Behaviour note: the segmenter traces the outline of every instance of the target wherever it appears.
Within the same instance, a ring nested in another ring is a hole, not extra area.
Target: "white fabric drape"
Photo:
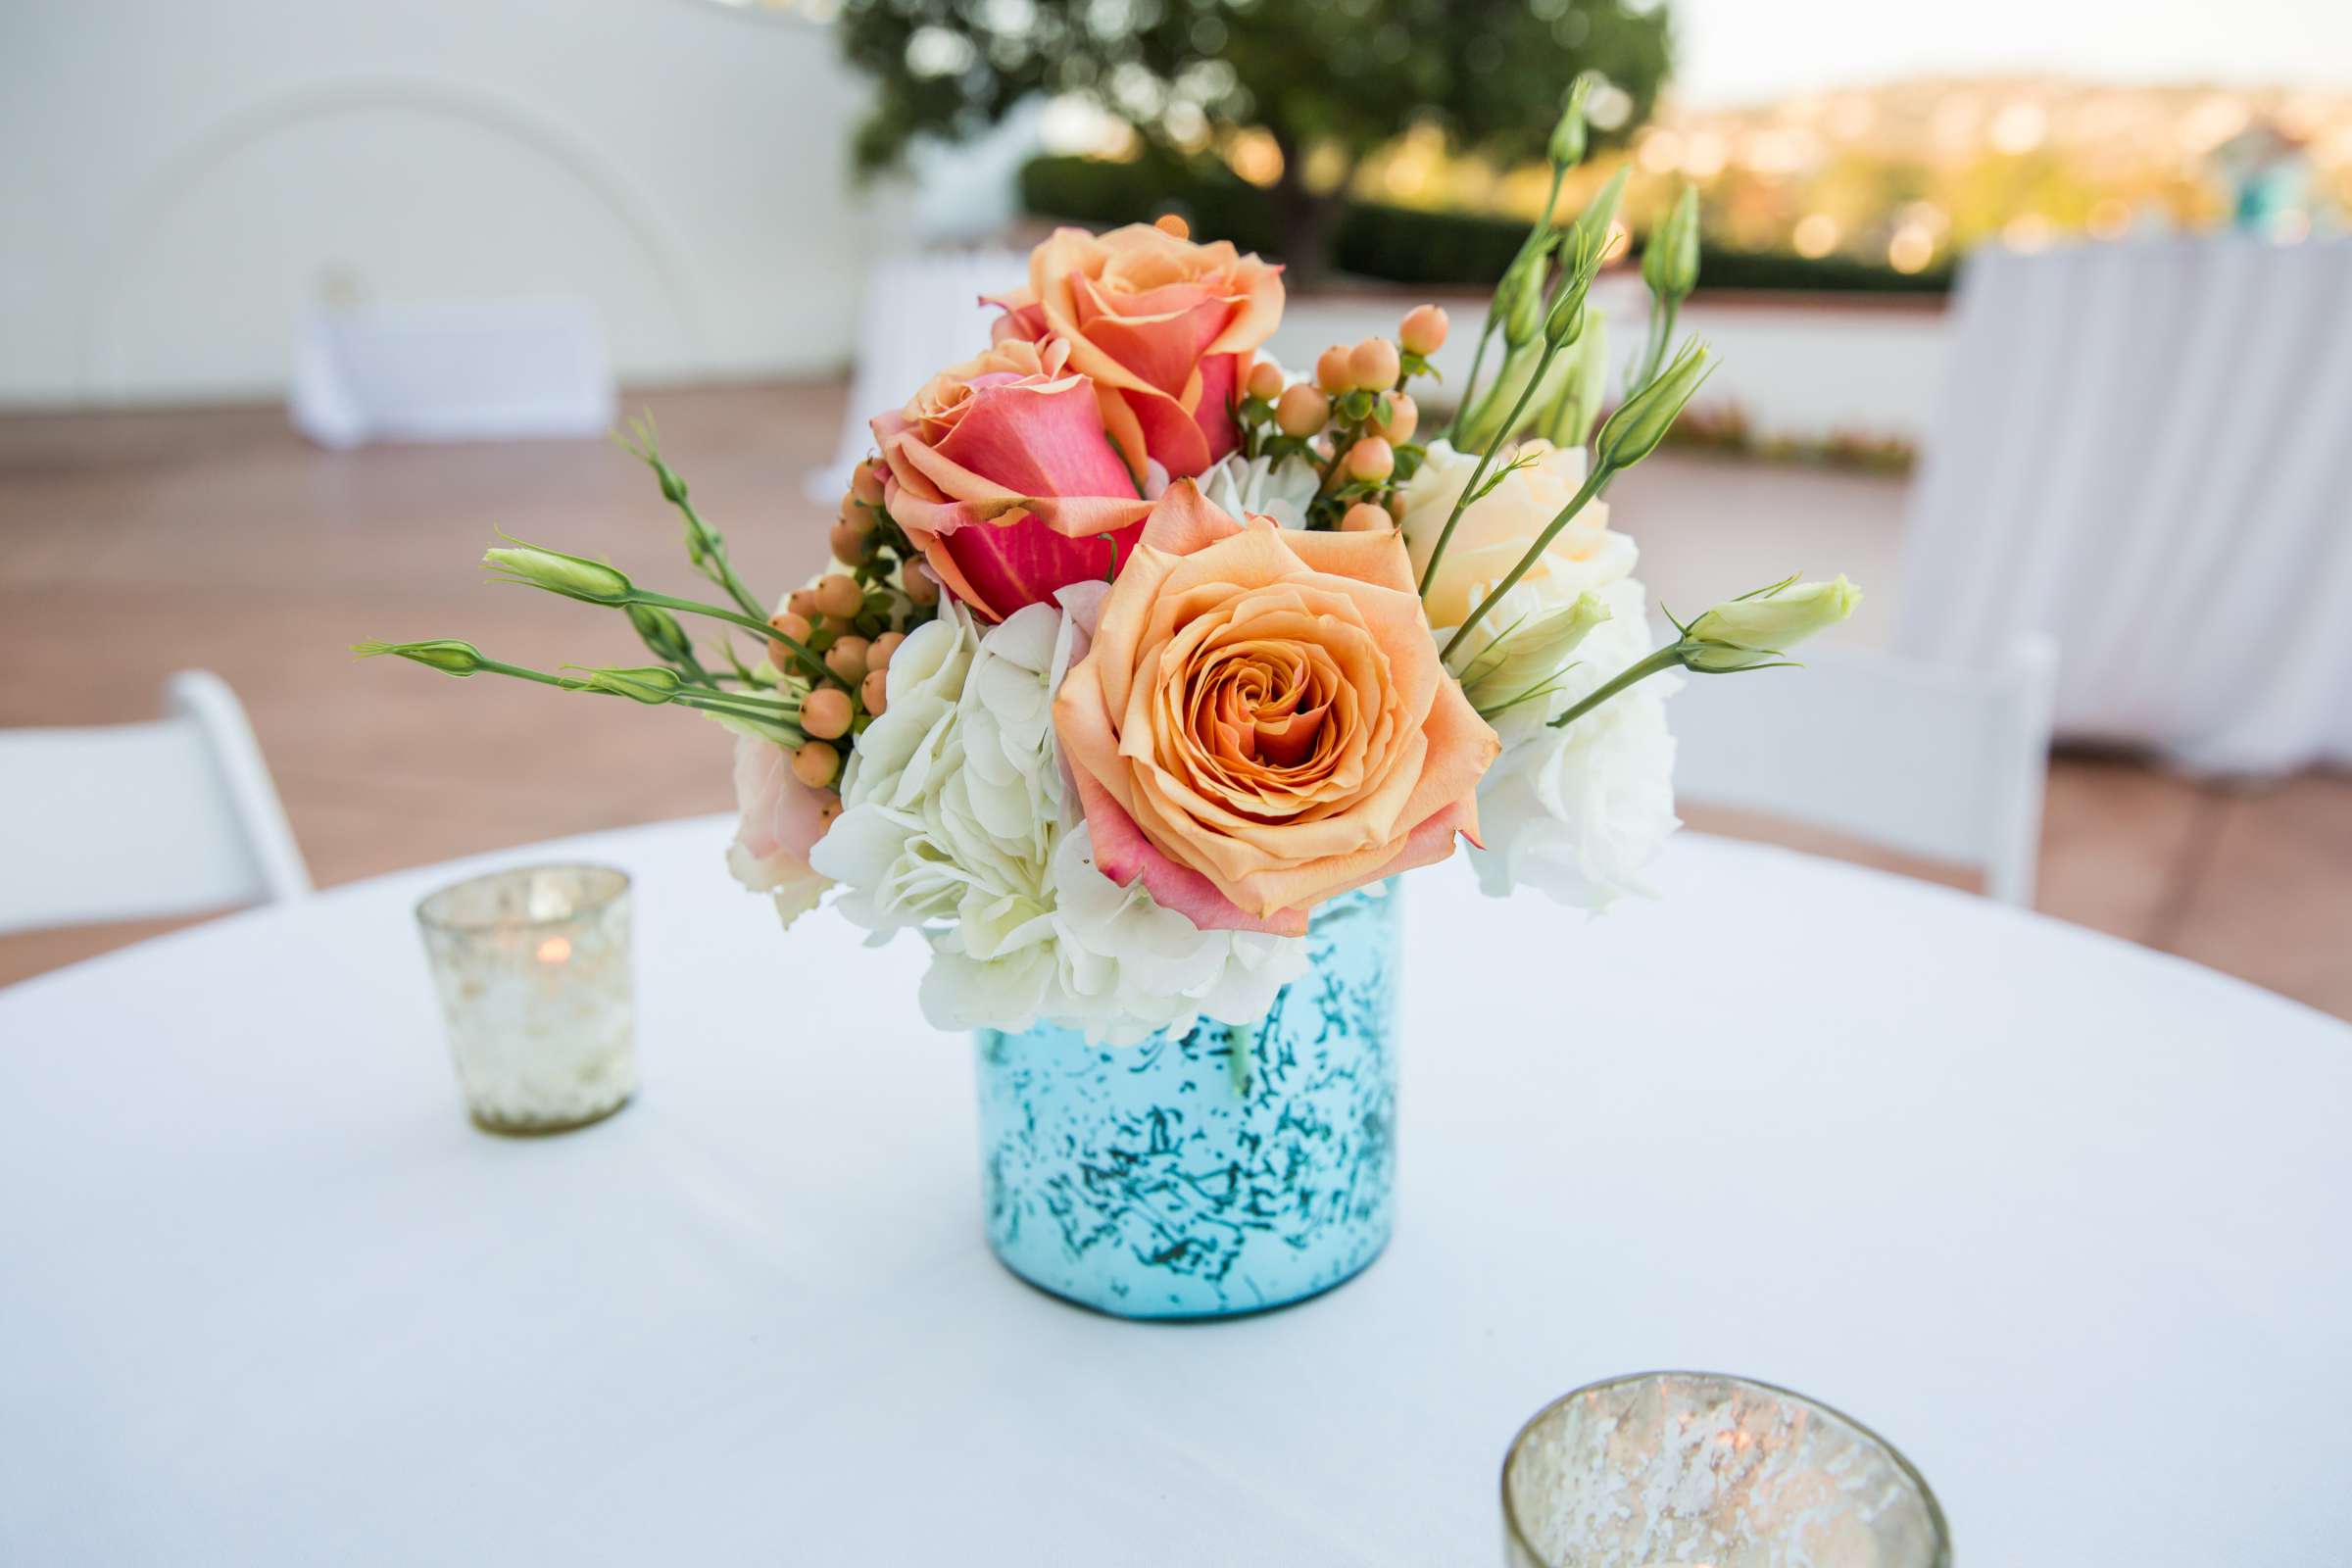
[[[1923,660],[1982,665],[2022,632],[2047,632],[2060,646],[2055,720],[2061,736],[2146,745],[2198,771],[2278,772],[2318,761],[2352,761],[2352,241],[2278,246],[2231,237],[2143,241],[2024,256],[1988,249],[1970,261],[1956,301],[1954,364],[1909,522],[1899,647]]]

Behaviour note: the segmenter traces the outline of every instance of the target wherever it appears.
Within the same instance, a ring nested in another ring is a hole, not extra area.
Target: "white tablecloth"
[[[618,1118],[571,1137],[516,1143],[475,1133],[461,1115],[408,906],[447,866],[195,931],[0,993],[0,1561],[11,1564],[510,1562],[1428,1565],[1498,1561],[1497,1464],[1517,1423],[1552,1396],[1598,1376],[1661,1364],[1732,1369],[1804,1389],[1888,1433],[1937,1486],[1967,1563],[2001,1568],[2341,1563],[2352,1525],[2342,1455],[2352,1394],[2352,1030],[2188,964],[1952,893],[1762,849],[1686,838],[1662,865],[1665,900],[1587,925],[1539,902],[1483,903],[1450,868],[1410,883],[1399,1232],[1366,1276],[1303,1308],[1221,1326],[1144,1327],[1072,1310],[998,1270],[981,1243],[967,1049],[915,1020],[911,952],[869,952],[827,916],[786,940],[719,869],[723,825],[699,820],[560,846],[637,872],[645,1091]]]

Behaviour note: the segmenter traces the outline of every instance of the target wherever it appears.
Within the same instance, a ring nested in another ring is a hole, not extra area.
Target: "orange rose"
[[[1087,379],[1070,372],[1064,344],[1002,342],[986,354],[935,375],[902,410],[876,417],[871,424],[889,470],[884,505],[947,588],[986,619],[998,620],[1072,582],[1104,576],[1132,546],[1150,507],[1105,432],[1098,401]]]
[[[1239,444],[1232,411],[1254,351],[1276,328],[1285,299],[1278,267],[1238,253],[1230,243],[1200,244],[1140,223],[1096,236],[1080,228],[1060,228],[1032,252],[1029,287],[994,300],[1007,312],[995,328],[999,341],[1059,337],[1070,344],[1070,368],[1095,380],[1106,427],[1140,473],[1152,460],[1179,478],[1200,473]]]
[[[1133,557],[1103,597],[1089,651],[1072,666],[1054,702],[1055,728],[1086,812],[1099,867],[1124,885],[1141,876],[1153,898],[1202,927],[1303,932],[1311,906],[1350,889],[1448,856],[1457,830],[1476,840],[1475,787],[1500,746],[1441,664],[1397,534],[1284,531],[1262,517],[1237,523],[1181,481],[1153,509]]]

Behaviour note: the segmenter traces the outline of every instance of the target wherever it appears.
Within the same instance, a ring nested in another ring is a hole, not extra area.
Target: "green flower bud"
[[[693,658],[691,642],[674,616],[656,607],[631,603],[625,610],[629,620],[650,651],[660,658],[672,663],[685,663]]]
[[[664,666],[645,666],[629,668],[594,668],[586,670],[581,684],[587,689],[625,697],[637,702],[655,706],[667,704],[681,688],[682,682],[676,672]]]
[[[1555,394],[1547,400],[1539,416],[1539,430],[1557,447],[1582,447],[1590,438],[1605,393],[1606,366],[1606,318],[1596,312],[1591,313],[1570,358],[1572,362]]]
[[[1586,151],[1587,135],[1584,107],[1592,85],[1590,74],[1580,74],[1569,90],[1562,113],[1547,142],[1547,160],[1555,169],[1566,170],[1582,163]]]
[[[607,605],[624,605],[635,592],[628,577],[607,564],[511,540],[509,546],[487,550],[483,561],[501,580],[520,582],[584,602]]]
[[[1513,349],[1535,338],[1543,328],[1545,304],[1544,293],[1553,236],[1547,234],[1528,249],[1505,274],[1497,290],[1496,310],[1505,345]]]
[[[1715,366],[1714,358],[1704,344],[1691,338],[1667,367],[1649,382],[1635,390],[1603,424],[1595,446],[1601,463],[1620,468],[1637,464],[1654,450]]]
[[[1592,628],[1611,617],[1609,608],[1595,595],[1583,594],[1572,604],[1512,625],[1474,654],[1459,655],[1448,664],[1475,710],[1488,718],[1527,700],[1550,686],[1569,665],[1573,653]]]
[[[1544,327],[1546,337],[1556,347],[1563,348],[1576,341],[1585,324],[1585,305],[1589,290],[1597,272],[1597,247],[1590,247],[1581,232],[1571,232],[1565,259],[1569,269],[1546,317]]]
[[[483,656],[470,644],[456,640],[434,640],[402,644],[393,644],[376,641],[364,642],[353,647],[352,652],[363,659],[389,655],[410,660],[458,677],[471,676],[484,666]]]
[[[1631,164],[1622,164],[1574,221],[1574,227],[1580,239],[1588,243],[1593,256],[1598,259],[1605,253],[1608,230],[1615,220],[1630,173]]]
[[[1698,202],[1695,187],[1686,182],[1673,209],[1653,229],[1641,266],[1645,283],[1655,298],[1679,302],[1690,295],[1698,276],[1700,244]]]
[[[1675,649],[1684,665],[1703,673],[1732,672],[1781,661],[1787,649],[1848,618],[1861,600],[1861,592],[1841,574],[1830,582],[1795,583],[1793,579],[1711,608],[1690,623]]]

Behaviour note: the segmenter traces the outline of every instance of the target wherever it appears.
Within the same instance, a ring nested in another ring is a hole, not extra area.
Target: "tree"
[[[1360,162],[1417,121],[1436,123],[1456,147],[1509,162],[1540,155],[1569,82],[1590,69],[1619,94],[1618,130],[1645,118],[1669,63],[1669,30],[1664,5],[1613,0],[844,0],[839,27],[848,59],[878,81],[878,99],[856,143],[861,170],[890,167],[918,135],[956,140],[977,133],[1033,94],[1078,94],[1128,122],[1149,151],[1181,158],[1220,148],[1242,130],[1264,130],[1281,154],[1281,172],[1270,195],[1293,274],[1311,277],[1326,262],[1348,181]],[[1310,183],[1309,155],[1317,156],[1339,178]]]

